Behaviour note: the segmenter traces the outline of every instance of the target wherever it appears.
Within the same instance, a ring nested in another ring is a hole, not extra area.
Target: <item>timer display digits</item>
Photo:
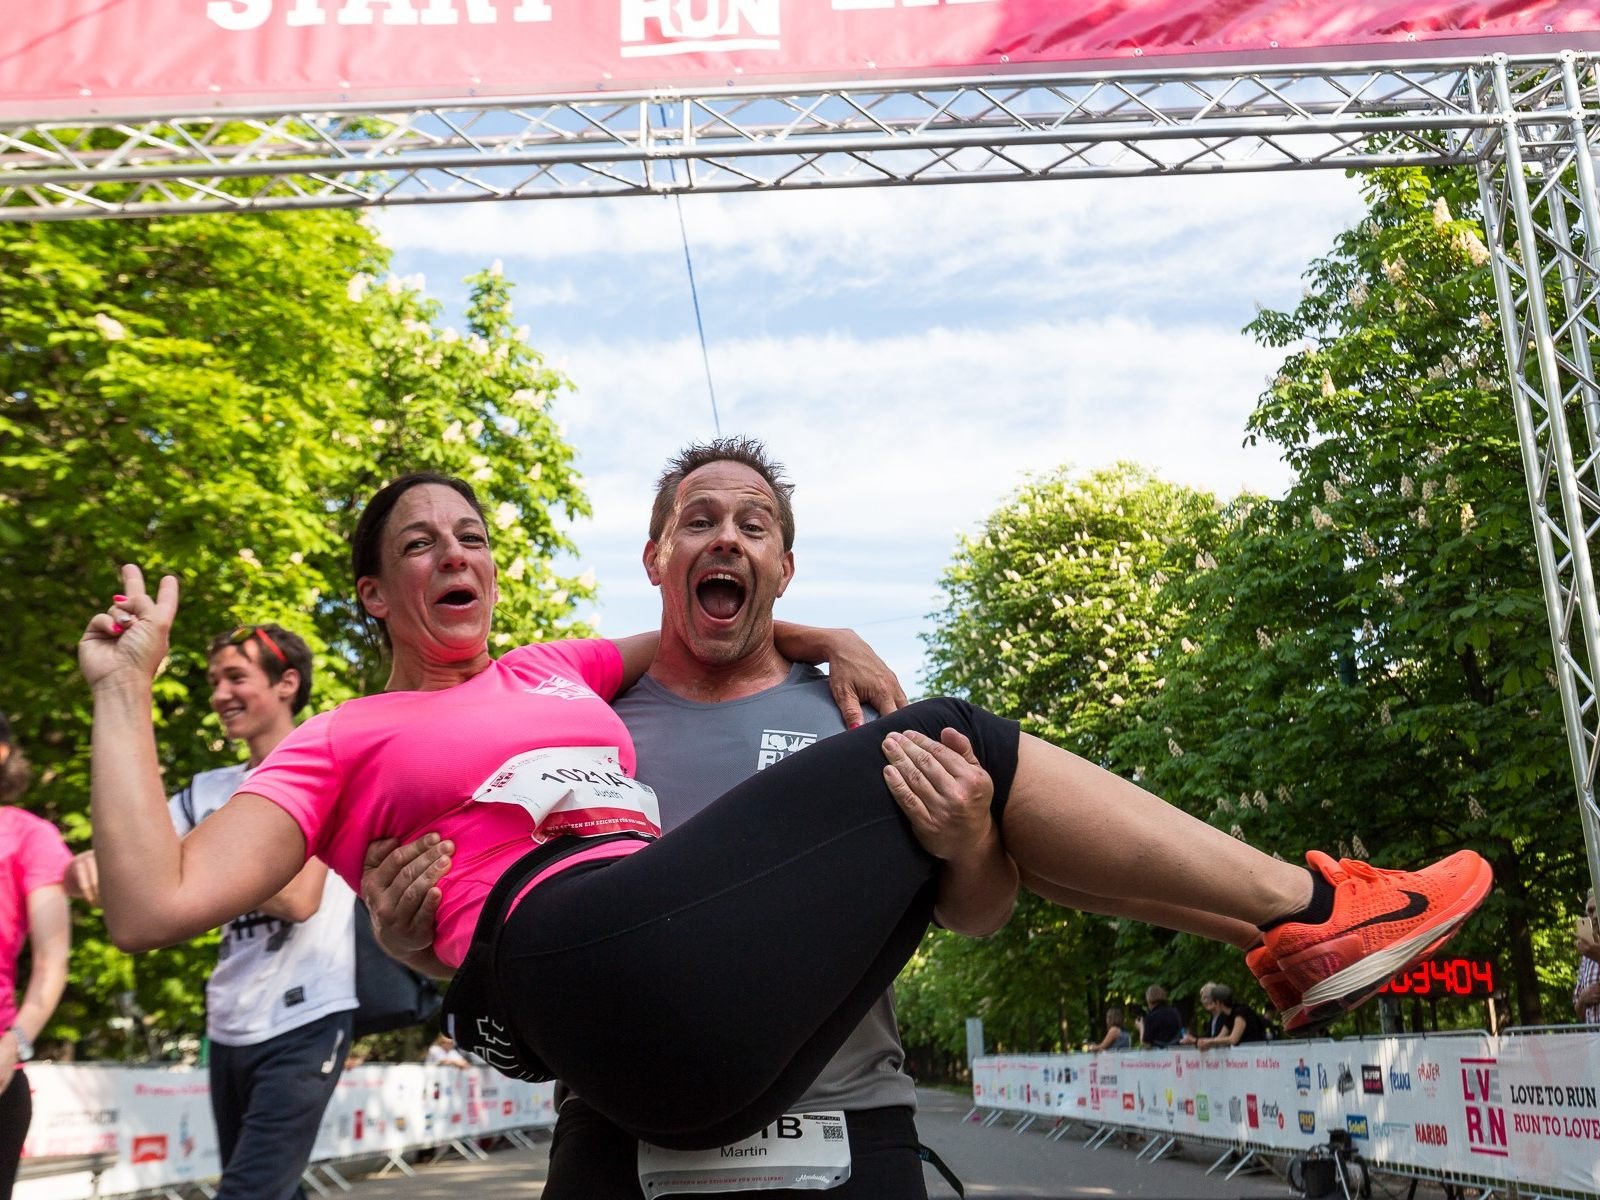
[[[1395,976],[1380,989],[1380,994],[1429,998],[1444,997],[1487,997],[1495,992],[1494,967],[1492,960],[1454,957],[1426,960]]]

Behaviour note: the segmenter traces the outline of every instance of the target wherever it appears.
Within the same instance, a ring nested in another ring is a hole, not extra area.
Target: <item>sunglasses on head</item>
[[[288,667],[288,661],[285,654],[263,627],[256,625],[243,625],[234,629],[227,638],[227,643],[237,647],[241,646],[253,638],[273,654],[283,667]]]

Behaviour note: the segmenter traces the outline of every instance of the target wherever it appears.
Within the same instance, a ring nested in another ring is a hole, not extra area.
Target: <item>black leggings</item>
[[[9,1086],[0,1093],[0,1200],[10,1200],[24,1142],[30,1125],[32,1106],[29,1086],[22,1070],[15,1070],[12,1075]]]
[[[939,864],[921,849],[883,779],[882,739],[889,730],[916,729],[935,739],[947,725],[966,733],[995,785],[993,811],[998,822],[1016,769],[1019,726],[957,700],[928,700],[792,755],[736,787],[666,838],[628,857],[576,866],[537,887],[510,915],[499,941],[494,973],[516,1037],[591,1106],[639,1139],[678,1149],[708,1148],[750,1135],[783,1114],[806,1090],[915,950],[932,915]]]

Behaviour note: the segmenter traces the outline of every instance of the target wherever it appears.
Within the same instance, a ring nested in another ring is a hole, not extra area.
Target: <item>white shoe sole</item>
[[[1349,996],[1377,986],[1409,964],[1432,944],[1453,935],[1479,905],[1475,904],[1444,925],[1431,927],[1373,953],[1341,971],[1318,982],[1303,993],[1302,1003],[1305,1008],[1338,1002]]]

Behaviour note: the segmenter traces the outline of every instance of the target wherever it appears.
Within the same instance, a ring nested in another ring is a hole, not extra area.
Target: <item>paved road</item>
[[[1071,1133],[1060,1142],[1047,1142],[1037,1127],[1016,1136],[1002,1124],[986,1128],[962,1120],[971,1104],[956,1094],[921,1090],[919,1125],[923,1137],[963,1180],[971,1200],[1065,1200],[1078,1197],[1217,1200],[1293,1197],[1286,1184],[1268,1172],[1223,1180],[1221,1171],[1205,1176],[1213,1156],[1194,1153],[1150,1163],[1137,1161],[1135,1152],[1113,1144],[1097,1151],[1086,1150],[1081,1136]],[[420,1167],[416,1178],[368,1179],[357,1184],[350,1200],[461,1200],[462,1196],[531,1199],[542,1196],[546,1162],[545,1146],[533,1151],[505,1151],[493,1154],[487,1163],[470,1164],[457,1160]],[[957,1194],[929,1167],[929,1200],[950,1200]]]

